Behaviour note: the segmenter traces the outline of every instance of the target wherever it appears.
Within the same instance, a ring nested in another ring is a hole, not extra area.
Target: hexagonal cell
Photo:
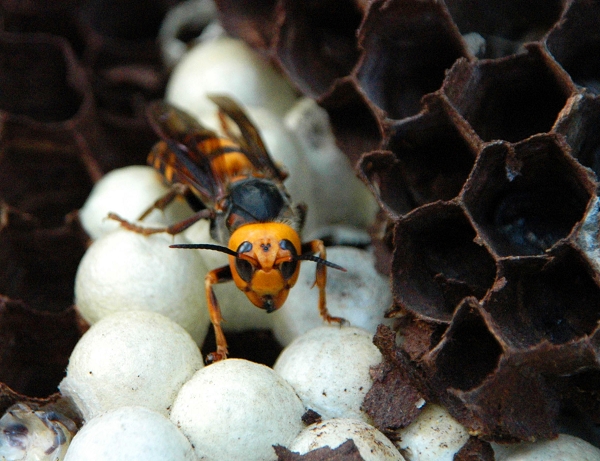
[[[163,97],[167,74],[161,55],[157,37],[160,25],[169,7],[178,4],[177,0],[166,0],[146,2],[137,0],[90,0],[83,3],[77,11],[78,25],[85,40],[84,59],[94,94],[96,107],[103,128],[107,133],[107,145],[103,146],[107,159],[101,159],[102,166],[107,170],[133,163],[143,163],[145,155],[156,138],[147,122],[144,109],[146,102]]]
[[[596,430],[597,426],[600,422],[600,398],[598,395],[598,389],[600,389],[600,369],[596,367],[595,369],[587,369],[573,375],[564,377],[564,380],[567,381],[566,387],[571,389],[570,397],[580,413],[575,415],[578,422],[582,422],[581,414],[588,415],[592,421],[593,425],[592,427],[593,433],[596,437],[595,441],[597,446],[597,435]]]
[[[62,378],[71,352],[80,335],[76,314],[73,308],[74,280],[79,262],[87,247],[89,237],[74,223],[57,228],[45,229],[30,217],[2,203],[0,210],[3,220],[0,230],[0,340],[0,381],[7,384],[17,391],[30,396],[47,396],[56,392],[57,386]]]
[[[359,56],[357,45],[356,32],[362,20],[363,12],[355,0],[332,1],[313,0],[300,2],[288,0],[281,2],[283,15],[276,46],[276,55],[289,77],[305,95],[317,98],[326,92],[336,79],[349,75]]]
[[[73,302],[75,276],[79,262],[85,252],[88,242],[88,237],[77,225],[71,224],[49,229],[40,227],[39,223],[31,222],[15,224],[10,223],[0,231],[0,294],[16,300],[21,300],[34,309],[45,312],[59,312],[71,306]]]
[[[238,37],[255,48],[264,50],[269,48],[277,32],[276,18],[277,14],[276,4],[277,0],[214,0],[219,12],[219,20],[223,26],[231,36]]]
[[[77,157],[76,153],[69,150],[61,150],[57,147],[41,141],[37,143],[31,142],[9,142],[0,146],[0,198],[23,212],[31,213],[47,227],[60,226],[63,222],[66,215],[82,206],[94,184],[84,163]]]
[[[571,1],[561,20],[548,35],[546,39],[546,45],[549,52],[564,68],[568,72],[575,83],[588,88],[596,94],[600,93],[600,6],[599,2],[578,0]]]
[[[600,198],[595,197],[591,202],[584,218],[578,228],[571,243],[578,248],[586,257],[591,265],[598,274],[600,274]]]
[[[469,390],[450,390],[440,397],[454,417],[471,431],[475,432],[485,439],[501,443],[512,443],[535,439],[544,439],[556,437],[559,429],[557,422],[560,398],[559,393],[543,375],[521,364],[519,356],[503,354],[500,358],[497,369],[483,380],[480,386]]]
[[[595,129],[600,125],[600,98],[597,97],[587,92],[583,92],[572,96],[563,111],[563,114],[556,124],[553,130],[564,135],[568,144],[571,148],[571,154],[583,165],[593,170],[597,178],[600,178],[600,130]]]
[[[146,2],[135,0],[125,0],[121,1],[109,0],[91,0],[84,3],[79,12],[82,19],[88,27],[101,36],[111,39],[137,41],[149,39],[154,39],[157,35],[161,22],[168,8],[176,4],[177,0],[169,0]]]
[[[457,309],[450,326],[441,341],[425,360],[431,370],[435,371],[433,378],[438,388],[443,389],[451,388],[465,391],[478,387],[496,368],[503,352],[501,345],[489,330],[478,302],[473,298],[466,298]]]
[[[0,360],[0,408],[6,405],[6,391],[11,389],[22,394],[18,400],[25,401],[24,395],[38,397],[57,396],[57,386],[64,377],[69,357],[80,336],[77,321],[77,315],[74,308],[66,308],[59,312],[45,312],[29,307],[25,303],[2,296],[0,303],[2,314],[0,318],[0,347],[3,351]]]
[[[407,187],[407,182],[405,178],[403,165],[399,162],[394,153],[387,151],[373,151],[366,154],[359,159],[357,166],[359,176],[367,185],[375,197],[378,203],[388,216],[393,219],[397,219],[414,209],[415,205],[410,192]]]
[[[458,61],[449,72],[443,86],[443,91],[451,103],[473,128],[482,141],[504,140],[514,142],[525,139],[535,134],[549,132],[552,128],[560,112],[574,88],[567,74],[536,45],[529,45],[525,53],[496,60],[483,60],[471,63],[463,59]]]
[[[514,349],[509,350],[509,354],[513,354],[513,357],[518,357],[516,363],[547,377],[559,377],[568,376],[585,369],[599,369],[600,362],[597,355],[597,347],[594,347],[593,342],[586,333],[566,342],[552,343],[548,341],[542,341],[535,345],[527,349],[519,350]],[[491,326],[494,321],[490,321]]]
[[[496,58],[509,55],[516,52],[523,43],[541,39],[559,18],[563,8],[563,0],[491,0],[446,0],[449,11],[462,34],[478,34],[485,39],[485,52],[479,57]]]
[[[476,243],[476,233],[461,207],[455,203],[436,202],[418,209],[398,221],[394,237],[395,249],[392,265],[392,290],[395,302],[406,309],[416,314],[419,318],[440,322],[450,322],[455,309],[464,297],[473,296],[481,300],[492,285],[496,274],[496,266],[492,256],[485,247]]]
[[[78,54],[81,50],[82,37],[77,29],[77,21],[73,12],[80,4],[79,0],[63,0],[54,2],[3,2],[2,7],[2,30],[7,32],[26,33],[44,33],[67,38]]]
[[[485,148],[478,159],[472,174],[463,192],[464,203],[478,229],[479,236],[500,256],[542,255],[557,242],[570,234],[576,224],[582,219],[590,201],[594,195],[596,186],[591,173],[580,165],[570,156],[565,153],[568,149],[564,142],[556,135],[539,135],[517,144],[496,143]]]
[[[383,128],[381,123],[382,115],[369,102],[358,88],[355,80],[350,77],[337,80],[329,92],[318,101],[321,106],[327,110],[334,135],[340,148],[350,159],[354,164],[362,154],[380,148],[384,137]]]
[[[39,122],[49,123],[65,121],[75,116],[81,105],[84,98],[81,84],[74,76],[75,58],[71,49],[67,42],[55,37],[2,33],[0,37],[0,97],[0,109],[18,116],[24,116]]]
[[[377,0],[372,3],[359,32],[359,43],[364,50],[356,74],[362,88],[371,100],[391,118],[399,119],[419,113],[421,97],[440,88],[446,70],[460,57],[468,55],[459,33],[442,2],[414,0],[404,1]]]
[[[452,119],[441,107],[440,101],[432,97],[426,99],[424,110],[417,116],[393,123],[389,128],[388,140],[384,147],[393,153],[389,156],[383,156],[379,153],[366,155],[358,165],[358,169],[363,178],[372,188],[376,196],[388,211],[397,216],[404,214],[421,205],[439,200],[451,200],[459,194],[475,162],[478,147],[476,143],[469,140],[469,134],[460,129],[460,123]]]
[[[569,345],[578,340],[585,339],[597,329],[600,318],[600,288],[594,280],[594,274],[587,262],[575,249],[565,246],[550,253],[550,257],[514,258],[500,260],[499,277],[500,282],[483,302],[483,307],[491,315],[490,327],[506,346],[514,351],[527,350],[545,342],[554,345]],[[571,358],[568,364],[563,364],[563,372],[575,372],[581,365]],[[546,362],[557,357],[560,351],[553,353],[546,352],[545,357]]]
[[[25,212],[33,214],[47,226],[61,226],[66,214],[81,206],[92,186],[93,181],[100,178],[101,172],[92,155],[105,155],[106,151],[100,147],[98,122],[94,110],[92,93],[84,70],[78,63],[68,43],[63,39],[46,35],[9,34],[4,32],[0,37],[0,116],[2,120],[2,142],[0,146],[0,197],[9,204]]]

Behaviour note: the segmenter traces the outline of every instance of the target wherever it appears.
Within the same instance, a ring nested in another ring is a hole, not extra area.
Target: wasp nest
[[[230,35],[241,38],[282,69],[300,92],[317,100],[327,112],[338,143],[374,194],[382,211],[372,231],[380,270],[391,275],[394,304],[388,315],[397,319],[396,332],[382,326],[374,339],[386,361],[372,372],[376,381],[363,406],[384,433],[391,437],[417,417],[422,399],[442,404],[471,433],[491,441],[528,440],[556,435],[565,414],[600,423],[600,332],[600,267],[598,179],[600,172],[600,3],[590,0],[471,1],[447,0],[325,0],[314,2],[287,0],[216,0],[220,21]],[[57,2],[1,0],[0,61],[0,199],[0,350],[0,382],[28,396],[47,396],[55,390],[80,333],[72,305],[75,271],[88,242],[69,212],[81,207],[95,182],[106,172],[119,166],[143,163],[155,137],[142,115],[146,101],[162,96],[168,72],[156,43],[160,21],[177,0],[65,0]],[[1,384],[0,411],[24,398]],[[490,451],[474,438],[467,445],[470,450]],[[180,30],[177,37],[183,41],[192,31]]]
[[[133,163],[142,163],[155,139],[143,116],[144,101],[162,95],[166,75],[155,40],[160,21],[169,5],[156,2],[136,6],[134,2],[86,2],[67,0],[48,4],[39,1],[23,2],[0,1],[0,138],[0,334],[0,413],[19,400],[39,406],[39,402],[31,397],[46,397],[56,392],[58,383],[62,378],[71,352],[81,334],[80,323],[72,306],[75,272],[88,244],[88,238],[78,224],[72,211],[81,208],[95,182],[109,169]],[[129,27],[135,22],[139,29]]]
[[[600,72],[600,4],[588,0],[512,2],[402,0],[295,2],[291,0],[252,2],[217,1],[224,26],[279,64],[300,91],[316,99],[328,112],[338,141],[376,197],[383,212],[377,230],[382,240],[377,244],[381,265],[390,271],[395,304],[389,315],[396,317],[403,344],[397,347],[392,332],[381,327],[376,339],[388,362],[380,371],[381,394],[368,396],[365,404],[386,433],[407,425],[414,416],[382,416],[378,419],[376,402],[409,385],[428,400],[441,402],[470,432],[495,441],[524,440],[556,435],[563,413],[580,412],[600,424],[600,403],[598,399],[600,294],[597,176],[599,172]]]

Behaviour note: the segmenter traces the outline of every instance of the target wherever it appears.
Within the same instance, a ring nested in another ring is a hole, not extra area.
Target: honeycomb
[[[398,318],[398,331],[404,339],[398,347],[383,327],[375,339],[389,362],[384,374],[391,374],[381,398],[392,409],[389,393],[401,395],[408,383],[428,400],[440,402],[472,433],[493,441],[528,440],[554,436],[560,428],[561,415],[571,411],[600,424],[598,396],[600,293],[598,216],[600,47],[600,2],[587,0],[551,1],[433,1],[419,0],[238,2],[219,0],[217,4],[228,32],[243,39],[280,65],[301,92],[318,100],[328,111],[339,143],[377,199],[383,212],[375,233],[381,237],[377,253],[390,274],[395,304],[388,315]],[[376,405],[367,399],[365,405],[388,434],[410,422],[403,418],[378,419]]]
[[[397,318],[397,332],[381,327],[375,339],[387,360],[378,371],[378,394],[364,401],[380,429],[391,435],[416,415],[404,413],[403,395],[411,406],[422,397],[440,403],[473,434],[489,441],[529,440],[555,436],[566,413],[600,425],[600,270],[598,177],[600,162],[600,2],[589,0],[296,0],[216,0],[221,22],[230,34],[244,40],[283,70],[301,93],[316,99],[327,111],[338,142],[376,198],[382,210],[372,232],[380,270],[390,274],[395,303],[388,315]],[[56,2],[0,0],[0,199],[0,294],[0,411],[25,395],[42,397],[51,394],[66,367],[68,356],[80,333],[72,305],[74,273],[88,242],[70,212],[81,207],[94,182],[111,168],[143,162],[155,138],[143,115],[146,101],[162,96],[168,74],[155,42],[160,21],[177,0],[61,0]],[[384,404],[397,414],[379,415]]]
[[[74,212],[82,206],[95,182],[108,170],[133,163],[141,164],[156,138],[143,115],[146,100],[158,97],[163,93],[166,76],[155,41],[158,25],[170,4],[125,2],[39,1],[24,2],[7,0],[0,3],[0,263],[0,413],[17,401],[28,401],[34,408],[57,401],[56,386],[64,375],[70,353],[84,329],[72,305],[75,273],[88,244],[88,238],[79,225]]]

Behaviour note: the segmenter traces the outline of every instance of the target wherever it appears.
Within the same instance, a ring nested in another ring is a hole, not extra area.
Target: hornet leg
[[[223,320],[219,304],[213,289],[214,284],[227,282],[232,280],[232,274],[229,266],[224,266],[208,272],[205,278],[205,284],[207,303],[210,317],[214,330],[216,339],[217,351],[212,353],[207,356],[207,362],[212,363],[227,358],[228,351],[226,339],[221,327],[221,323]]]
[[[140,221],[144,220],[151,212],[155,209],[162,211],[171,203],[178,197],[186,197],[190,192],[189,187],[183,184],[179,183],[174,183],[170,188],[168,192],[163,196],[158,199],[147,209],[144,212],[138,219]]]
[[[214,211],[209,209],[204,208],[198,211],[190,217],[174,224],[169,226],[153,228],[141,226],[130,222],[121,217],[115,213],[109,213],[107,217],[120,223],[122,227],[134,232],[146,235],[165,232],[171,235],[179,234],[197,222],[202,219],[210,219],[214,217]],[[189,201],[190,196],[195,197],[188,186],[180,183],[174,183],[166,194],[154,202],[138,219],[140,221],[144,220],[154,209],[163,210],[178,197],[182,197]]]
[[[313,286],[316,285],[319,291],[319,312],[322,318],[329,323],[347,324],[346,320],[340,317],[331,316],[328,311],[326,303],[326,280],[327,276],[326,271],[327,269],[325,265],[317,263],[315,281]],[[319,258],[326,259],[326,250],[325,246],[321,240],[313,240],[302,244],[302,253],[312,253],[310,254],[319,253]]]
[[[214,211],[210,209],[203,209],[186,219],[172,225],[165,227],[152,228],[150,227],[144,227],[130,222],[114,213],[109,213],[108,218],[119,222],[121,226],[131,231],[145,235],[148,235],[165,232],[171,235],[179,234],[194,224],[202,219],[212,219],[214,216]]]

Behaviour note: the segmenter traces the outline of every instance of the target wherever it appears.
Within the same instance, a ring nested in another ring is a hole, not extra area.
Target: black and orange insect
[[[322,318],[329,322],[343,323],[344,319],[330,316],[326,306],[326,267],[346,270],[326,260],[326,250],[322,241],[314,240],[303,243],[300,236],[306,213],[306,206],[292,202],[282,182],[288,175],[271,159],[257,130],[237,103],[225,96],[210,96],[211,100],[216,104],[222,129],[226,136],[220,136],[203,126],[188,114],[163,101],[152,102],[148,110],[150,122],[161,138],[151,151],[148,161],[171,186],[170,192],[154,203],[139,219],[143,219],[154,209],[163,209],[178,196],[183,196],[196,212],[189,218],[165,228],[147,228],[133,224],[112,213],[109,217],[118,221],[126,228],[146,235],[158,232],[179,233],[201,219],[211,219],[211,236],[223,245],[207,244],[190,244],[170,245],[174,248],[215,250],[229,255],[229,264],[208,272],[205,282],[208,310],[216,334],[217,351],[208,356],[209,361],[221,360],[227,356],[227,343],[221,327],[222,315],[213,288],[215,284],[233,281],[252,303],[270,313],[280,308],[286,300],[299,275],[300,261],[312,261],[316,263],[316,285],[319,291],[319,311]],[[239,132],[232,131],[231,120]]]

